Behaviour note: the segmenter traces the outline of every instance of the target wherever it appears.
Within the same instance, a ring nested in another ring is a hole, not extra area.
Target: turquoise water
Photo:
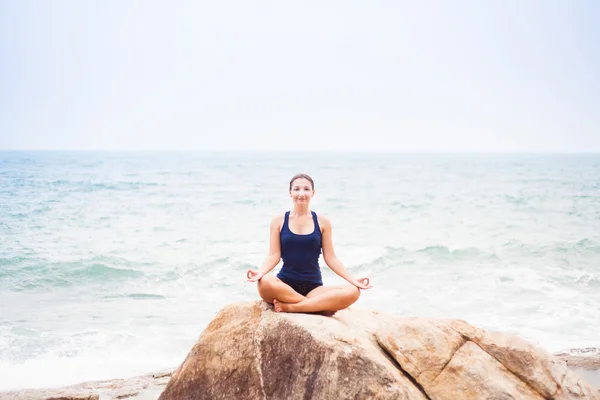
[[[516,333],[552,351],[600,345],[600,155],[424,155],[301,153],[186,153],[0,152],[0,377],[0,390],[64,385],[87,380],[126,377],[179,365],[205,326],[224,304],[257,298],[254,285],[245,282],[245,270],[261,263],[268,250],[269,219],[292,206],[286,188],[291,175],[307,171],[316,181],[316,195],[311,208],[333,220],[335,252],[353,274],[371,276],[374,288],[363,293],[356,307],[373,308],[402,315],[462,318],[481,327]],[[325,267],[325,283],[343,283]]]

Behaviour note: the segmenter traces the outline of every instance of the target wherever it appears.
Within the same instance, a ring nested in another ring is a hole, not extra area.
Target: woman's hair
[[[309,175],[301,173],[302,174],[297,174],[290,179],[289,190],[293,189],[292,188],[293,182],[298,179],[307,179],[311,184],[312,189],[314,190],[314,182],[312,178]]]

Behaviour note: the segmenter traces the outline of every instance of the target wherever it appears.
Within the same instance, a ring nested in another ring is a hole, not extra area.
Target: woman
[[[319,216],[308,207],[315,192],[313,179],[305,174],[299,174],[290,179],[289,194],[293,201],[293,209],[273,219],[270,226],[270,248],[268,256],[258,270],[248,270],[247,277],[250,282],[258,282],[258,291],[263,300],[273,304],[276,312],[320,312],[326,315],[332,315],[337,311],[346,308],[358,300],[361,289],[371,289],[369,278],[354,278],[345,268],[335,254],[332,242],[332,231],[331,222],[323,216]],[[337,286],[323,286],[320,268],[318,262],[321,251],[326,264],[338,275],[351,284]],[[283,258],[284,263],[281,270],[277,276],[267,275],[279,262]]]

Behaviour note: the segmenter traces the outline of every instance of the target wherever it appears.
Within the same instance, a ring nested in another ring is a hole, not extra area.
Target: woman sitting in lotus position
[[[320,312],[331,316],[337,311],[346,308],[358,300],[361,289],[371,289],[369,278],[354,278],[345,268],[335,254],[332,242],[332,231],[331,222],[323,216],[319,216],[309,208],[310,201],[314,194],[314,182],[308,175],[300,174],[293,177],[290,182],[289,191],[294,206],[292,210],[274,218],[270,225],[270,248],[268,256],[258,270],[247,270],[247,277],[250,282],[258,282],[258,291],[263,300],[273,304],[276,312]],[[351,284],[337,286],[323,286],[321,273],[318,261],[321,250],[326,264],[338,275]],[[277,277],[268,274],[279,262],[283,258],[283,265]]]

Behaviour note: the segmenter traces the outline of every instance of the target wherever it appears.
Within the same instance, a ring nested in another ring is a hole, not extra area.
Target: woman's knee
[[[266,294],[267,294],[272,291],[274,284],[274,278],[268,275],[266,275],[261,278],[258,282],[258,290],[261,295]]]
[[[360,296],[360,289],[357,287],[353,285],[348,285],[347,290],[347,295],[349,300],[353,302],[357,301]]]

